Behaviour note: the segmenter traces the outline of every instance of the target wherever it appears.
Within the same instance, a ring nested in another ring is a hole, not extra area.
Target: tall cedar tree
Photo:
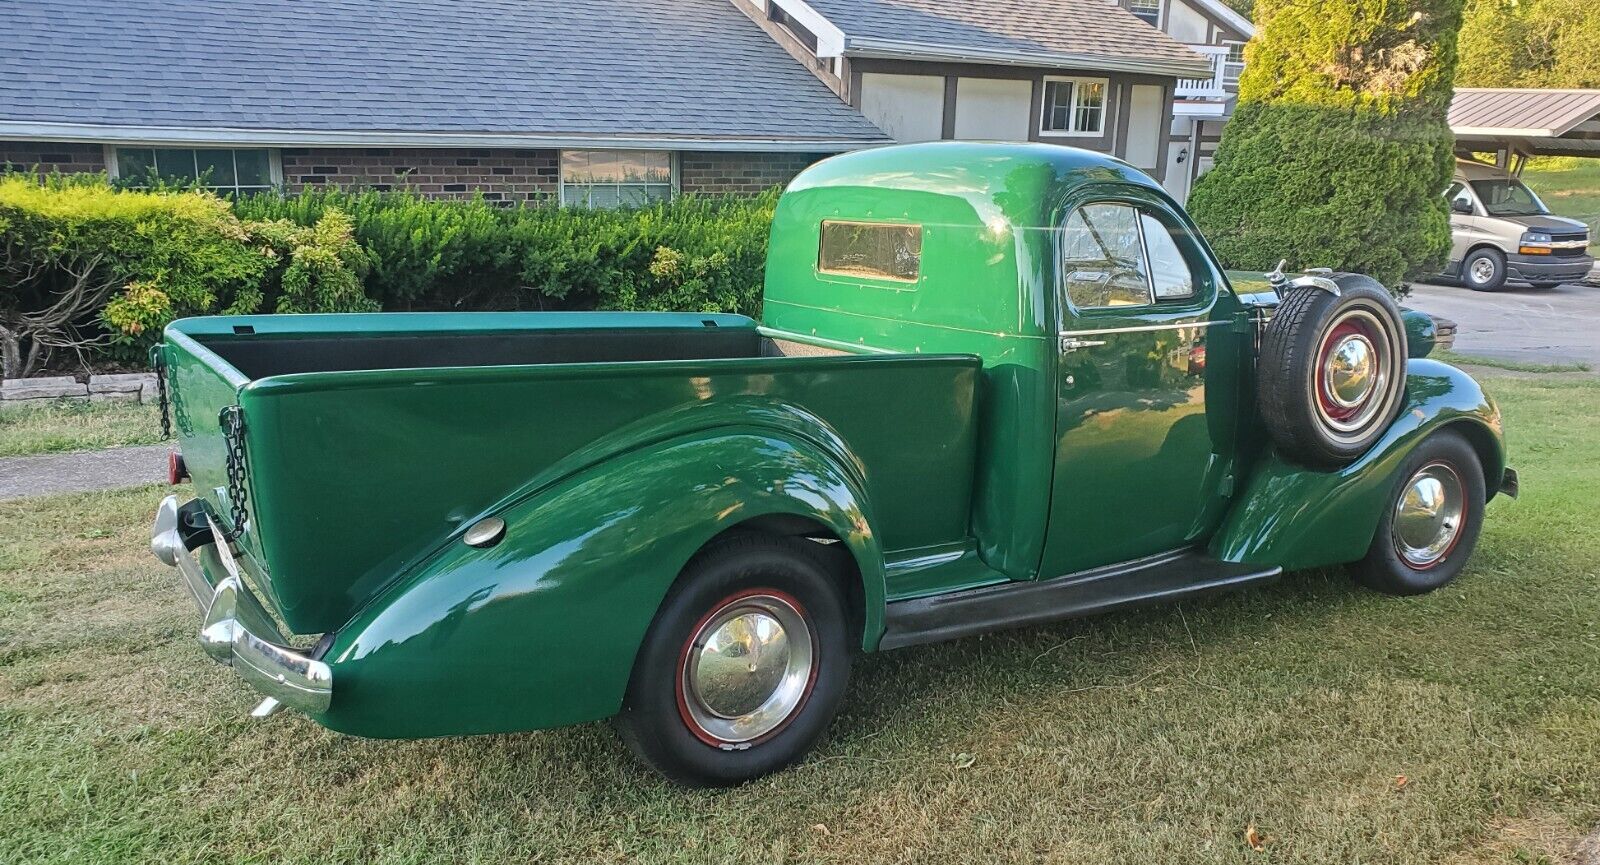
[[[1438,270],[1449,249],[1448,213],[1441,194],[1451,177],[1453,140],[1447,121],[1464,0],[1258,0],[1255,6],[1258,34],[1248,47],[1236,114],[1225,128],[1214,168],[1198,180],[1188,207],[1226,266],[1268,270],[1283,258],[1297,268],[1322,266],[1368,274],[1392,286],[1404,279]]]

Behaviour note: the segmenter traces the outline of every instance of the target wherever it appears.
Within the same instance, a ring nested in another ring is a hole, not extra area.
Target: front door
[[[1191,546],[1203,540],[1220,520],[1231,473],[1240,339],[1223,315],[1232,311],[1231,296],[1219,305],[1220,275],[1173,212],[1153,196],[1094,201],[1072,210],[1059,233],[1056,283],[1061,325],[1057,387],[1058,402],[1053,495],[1040,578],[1047,578]]]

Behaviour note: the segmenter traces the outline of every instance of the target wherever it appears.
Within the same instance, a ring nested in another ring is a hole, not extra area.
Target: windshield
[[[1472,186],[1488,214],[1492,216],[1525,216],[1547,214],[1548,210],[1533,192],[1518,180],[1510,179],[1472,180]]]

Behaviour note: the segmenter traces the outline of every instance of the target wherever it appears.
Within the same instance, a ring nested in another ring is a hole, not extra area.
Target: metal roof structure
[[[1563,155],[1600,157],[1600,90],[1458,88],[1455,93],[1449,112],[1449,122],[1456,137],[1458,151],[1495,151],[1502,148],[1526,156],[1556,156]]]

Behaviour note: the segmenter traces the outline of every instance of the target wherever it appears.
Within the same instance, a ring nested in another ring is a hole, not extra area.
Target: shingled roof
[[[1212,62],[1108,0],[806,0],[807,4],[845,34],[845,55],[1019,63],[1034,66],[1073,66],[1187,76],[1208,77]]]
[[[372,144],[462,146],[682,146],[700,149],[835,150],[887,142],[885,134],[844,103],[727,0],[227,0],[51,0],[0,0],[0,20],[6,24],[0,59],[0,137],[45,137],[271,144]]]

